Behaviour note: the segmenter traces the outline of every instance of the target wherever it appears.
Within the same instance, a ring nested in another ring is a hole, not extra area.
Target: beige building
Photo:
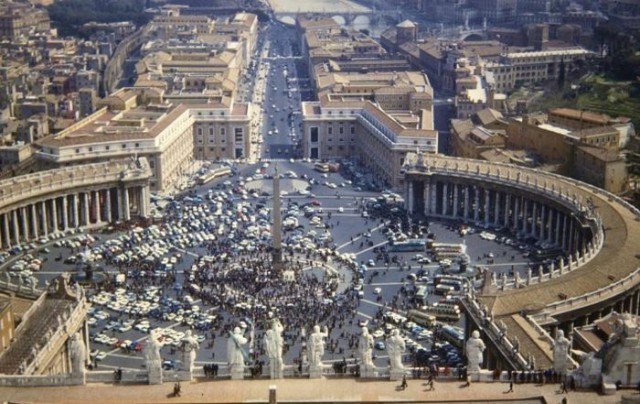
[[[315,69],[316,77],[315,81],[317,93],[321,99],[325,94],[332,94],[334,98],[338,97],[345,101],[352,100],[358,101],[363,100],[370,100],[376,103],[385,111],[410,111],[418,114],[423,109],[432,110],[433,96],[433,90],[426,75],[417,71],[391,72],[378,72],[364,73],[333,71],[332,67],[333,63],[318,64]]]
[[[185,105],[159,104],[149,104],[119,111],[104,108],[82,120],[56,135],[47,137],[38,142],[36,158],[52,167],[59,167],[98,162],[133,156],[143,156],[147,158],[153,173],[150,183],[153,190],[161,191],[174,184],[193,159],[193,119]]]
[[[250,155],[254,146],[250,137],[250,120],[252,104],[246,103],[232,104],[228,98],[217,97],[215,102],[210,99],[194,99],[194,102],[176,104],[170,97],[167,101],[155,89],[143,88],[121,89],[101,102],[102,109],[56,135],[45,138],[38,142],[36,158],[49,166],[58,167],[103,161],[132,156],[146,157],[153,174],[150,182],[152,190],[162,191],[173,185],[195,158],[211,160],[244,158]]]
[[[624,157],[616,150],[609,150],[598,147],[584,145],[576,148],[575,157],[575,162],[573,168],[573,176],[578,179],[606,190],[613,193],[622,193],[628,189],[627,181],[628,175],[626,162]]]
[[[483,68],[487,81],[498,92],[509,92],[519,85],[537,83],[558,78],[561,67],[564,65],[565,70],[570,70],[573,64],[583,62],[594,54],[584,48],[574,47],[539,51],[521,52],[504,54],[498,62],[488,62],[483,64]]]
[[[372,173],[394,187],[402,186],[403,180],[401,169],[406,153],[417,150],[436,154],[438,142],[437,131],[433,130],[433,119],[429,110],[424,110],[418,114],[407,111],[385,111],[379,106],[370,101],[351,101],[327,94],[318,102],[303,102],[303,126],[302,145],[304,157],[315,159],[355,159],[370,169]]]
[[[251,141],[250,133],[252,104],[235,104],[228,106],[221,104],[194,104],[189,106],[189,113],[194,122],[194,154],[196,159],[205,160],[238,159],[250,156],[255,146]]]
[[[358,58],[377,58],[387,54],[386,50],[372,38],[358,31],[341,27],[330,18],[321,18],[309,19],[305,17],[299,17],[297,23],[302,36],[302,52],[307,56],[310,72],[310,77],[314,78],[314,67],[321,63],[325,63],[331,60]]]

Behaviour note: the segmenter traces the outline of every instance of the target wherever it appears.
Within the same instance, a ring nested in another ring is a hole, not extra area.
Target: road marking
[[[367,299],[360,299],[360,302],[363,303],[363,302],[366,303],[379,307],[385,307],[384,305]]]
[[[367,285],[369,286],[392,286],[403,285],[406,283],[404,282],[388,282],[384,283],[371,283]]]
[[[337,251],[349,245],[353,244],[358,240],[359,240],[365,236],[362,235],[358,236],[351,241],[346,242],[336,248],[336,252]],[[371,233],[378,231],[386,225],[386,222],[375,227],[371,230]],[[364,250],[360,252],[368,251],[369,250]],[[386,245],[387,242],[382,243]],[[359,255],[361,253],[359,253],[355,255]]]
[[[372,246],[368,248],[361,250],[354,255],[358,256],[364,253],[372,250],[378,247],[389,244],[388,243],[388,241],[384,241],[384,242],[379,243]]]

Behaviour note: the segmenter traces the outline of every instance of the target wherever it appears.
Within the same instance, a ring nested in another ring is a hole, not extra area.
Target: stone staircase
[[[524,318],[519,315],[505,316],[500,318],[506,325],[508,332],[507,336],[512,343],[516,336],[519,342],[519,351],[525,359],[532,355],[535,360],[536,369],[548,369],[553,367],[553,355],[549,344]]]
[[[28,365],[33,359],[33,354],[34,350],[41,350],[48,342],[48,334],[50,330],[55,331],[59,326],[58,321],[58,317],[66,318],[66,314],[71,306],[77,302],[66,299],[45,299],[43,303],[29,318],[25,319],[26,323],[22,325],[20,332],[14,336],[16,343],[12,343],[0,356],[0,373],[10,375],[19,373],[21,363],[29,357]]]

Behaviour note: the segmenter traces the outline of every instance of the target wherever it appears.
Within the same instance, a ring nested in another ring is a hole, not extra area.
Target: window
[[[350,128],[350,132],[351,134],[355,134],[355,125],[351,125]]]
[[[327,134],[330,135],[334,134],[333,133],[333,127],[331,126],[329,126],[327,130]]]
[[[105,146],[105,150],[110,150],[110,146],[106,145],[108,146]]]
[[[92,152],[93,151],[93,147],[89,147],[89,151]]]
[[[243,140],[243,128],[236,128],[234,129],[234,133],[235,141],[238,142],[242,142]]]
[[[135,147],[137,148],[141,145],[139,143],[135,143]]]
[[[200,136],[202,136],[203,132],[202,128],[200,127],[198,127],[197,131],[197,135]]]
[[[122,144],[122,148],[124,149],[128,146],[126,144]]]
[[[220,129],[220,136],[224,136],[222,137],[226,136],[226,128],[222,127]]]
[[[344,133],[344,129],[343,126],[340,126],[339,129],[339,134],[343,134]]]
[[[209,135],[212,136],[214,135],[214,127],[209,127]]]
[[[311,127],[310,130],[310,141],[314,143],[317,142],[318,142],[318,127]]]
[[[80,153],[80,149],[75,149],[75,153]]]

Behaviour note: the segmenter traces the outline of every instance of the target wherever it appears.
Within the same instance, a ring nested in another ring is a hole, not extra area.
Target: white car
[[[343,207],[339,207],[338,210],[339,213],[343,213],[344,212],[344,208]]]
[[[380,287],[376,287],[373,291],[373,293],[377,295],[381,293],[381,289]]]

